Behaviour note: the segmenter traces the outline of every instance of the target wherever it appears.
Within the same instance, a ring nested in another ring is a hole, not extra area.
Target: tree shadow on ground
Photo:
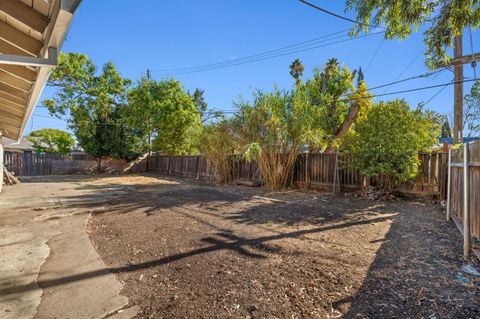
[[[480,287],[465,287],[455,280],[455,275],[460,269],[464,261],[462,257],[461,235],[454,225],[446,223],[443,216],[435,206],[420,207],[407,203],[395,205],[399,213],[395,217],[389,230],[369,269],[363,284],[356,294],[344,299],[339,300],[332,306],[339,308],[345,304],[351,304],[349,311],[345,314],[345,318],[474,318],[480,313]]]
[[[312,234],[334,229],[339,229],[374,222],[379,222],[389,219],[389,217],[383,217],[370,220],[354,221],[340,224],[293,232],[255,238],[246,238],[235,235],[229,232],[222,232],[214,234],[221,239],[210,237],[205,237],[200,240],[208,245],[207,246],[184,253],[176,254],[162,258],[142,263],[125,265],[126,266],[108,268],[96,271],[79,274],[71,276],[67,276],[51,280],[40,282],[41,288],[46,288],[72,282],[105,275],[109,273],[119,273],[132,272],[171,263],[185,258],[220,250],[230,250],[250,258],[267,258],[264,255],[247,250],[245,247],[251,248],[265,252],[274,253],[278,252],[278,249],[270,247],[266,243],[287,238],[298,238],[304,235]],[[35,283],[30,285],[12,287],[0,288],[0,295],[6,295],[38,289]]]
[[[158,258],[108,268],[104,270],[62,277],[43,282],[41,286],[45,288],[113,273],[129,273],[175,263],[188,258],[207,255],[220,251],[228,251],[252,260],[264,260],[275,254],[285,254],[284,249],[274,243],[288,239],[317,240],[311,236],[334,230],[340,231],[387,221],[391,222],[385,237],[374,239],[369,243],[381,243],[362,283],[356,286],[357,291],[334,297],[331,308],[342,310],[346,318],[387,318],[426,317],[434,315],[444,318],[474,318],[480,311],[479,287],[465,287],[455,282],[455,276],[462,264],[460,235],[453,225],[447,224],[436,206],[421,206],[406,202],[380,203],[339,196],[332,196],[311,192],[267,193],[259,189],[232,186],[220,187],[179,179],[166,179],[172,184],[155,184],[143,185],[110,182],[106,184],[95,184],[90,192],[87,184],[84,195],[66,196],[65,206],[101,215],[111,215],[116,218],[126,214],[136,214],[147,220],[158,218],[167,213],[181,215],[206,227],[209,231],[198,239],[200,247]],[[235,233],[229,228],[230,224],[260,227],[269,233],[253,236]],[[337,289],[339,285],[349,285],[349,273],[333,272],[334,281],[328,289]],[[322,258],[321,263],[330,259],[335,263],[345,263],[355,268],[356,260],[342,260],[340,256],[317,254],[314,258]],[[11,294],[36,289],[34,286],[1,287],[0,294]],[[288,228],[275,228],[268,225],[283,225]]]

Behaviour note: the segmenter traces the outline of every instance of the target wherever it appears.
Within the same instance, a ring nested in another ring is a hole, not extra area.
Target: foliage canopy
[[[420,109],[411,110],[407,102],[403,100],[396,100],[376,103],[361,116],[355,125],[354,130],[350,133],[342,151],[350,153],[353,158],[354,165],[363,176],[375,177],[380,186],[386,189],[391,189],[406,181],[415,177],[418,171],[418,153],[422,151],[429,151],[436,142],[440,134],[442,118],[433,112]]]
[[[56,93],[52,99],[48,99],[43,102],[48,108],[51,114],[66,119],[70,128],[74,133],[79,143],[86,152],[98,158],[109,157],[131,160],[136,158],[143,153],[145,147],[142,138],[141,130],[127,126],[121,110],[126,105],[127,91],[131,81],[123,79],[111,62],[106,63],[100,71],[86,55],[73,53],[63,54],[59,54],[59,65],[52,72],[48,85],[57,88]]]
[[[75,145],[75,141],[71,135],[67,132],[59,129],[45,128],[31,132],[27,138],[32,142],[34,147],[37,152],[46,153],[52,153],[69,154],[72,150]]]
[[[375,0],[346,0],[346,8],[356,10],[357,20],[367,24],[385,25],[386,29],[385,38],[390,39],[396,38],[405,39],[425,25],[428,25],[424,33],[424,40],[426,45],[427,65],[432,68],[449,61],[449,57],[446,51],[447,48],[452,46],[454,37],[461,34],[464,28],[470,27],[474,30],[480,26],[480,2],[476,0],[453,1],[443,0],[397,0],[393,1]],[[368,26],[362,25],[356,25],[353,30],[353,34],[357,34],[360,30],[368,31]]]
[[[150,139],[153,138],[153,150],[169,154],[193,154],[198,152],[196,148],[196,139],[201,128],[201,116],[194,99],[184,90],[179,81],[173,79],[160,81],[142,78],[134,88],[129,93],[128,105],[124,109],[125,116],[133,127],[141,128]],[[195,96],[200,99],[202,94]]]
[[[314,73],[312,78],[307,80],[304,86],[309,100],[312,105],[312,124],[316,134],[309,140],[310,152],[324,151],[330,153],[337,149],[340,144],[342,139],[347,133],[361,111],[368,108],[372,104],[361,70],[350,72],[347,67],[341,66],[336,59],[330,59],[322,69],[318,68],[314,68]],[[357,74],[357,82],[355,86],[354,82]],[[297,90],[301,90],[301,87],[297,85]]]
[[[465,96],[465,121],[466,126],[470,132],[476,134],[480,134],[480,80],[475,82],[471,89],[469,94]]]

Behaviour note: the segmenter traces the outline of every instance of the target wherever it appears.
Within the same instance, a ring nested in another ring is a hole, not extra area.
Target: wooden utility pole
[[[454,65],[454,82],[455,80],[454,89],[454,134],[453,138],[454,140],[454,144],[462,143],[463,139],[463,81],[463,64]],[[454,61],[462,58],[463,54],[462,35],[454,37]]]
[[[438,66],[438,68],[450,66],[454,68],[454,113],[453,134],[454,144],[463,143],[463,118],[464,120],[463,111],[463,99],[464,95],[463,88],[464,72],[463,65],[475,62],[479,56],[480,58],[480,53],[477,53],[463,56],[462,35],[459,35],[454,38],[454,59],[450,61],[450,63]]]

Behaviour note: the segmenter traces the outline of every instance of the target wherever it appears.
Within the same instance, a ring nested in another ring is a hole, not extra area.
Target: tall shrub
[[[419,164],[418,153],[422,151],[429,151],[436,142],[441,130],[441,124],[436,113],[419,109],[411,110],[407,102],[403,100],[396,100],[388,102],[380,102],[371,107],[356,123],[345,144],[344,150],[350,153],[353,158],[354,166],[359,169],[362,175],[368,177],[375,177],[380,186],[387,190],[391,190],[400,184],[416,176]]]
[[[312,109],[307,96],[303,90],[298,90],[294,93],[282,92],[276,89],[270,93],[264,93],[258,90],[254,95],[253,102],[242,100],[237,103],[238,113],[233,122],[237,141],[242,148],[247,159],[257,161],[267,189],[282,189],[290,185],[295,160],[306,144],[307,137],[311,135]]]
[[[214,124],[204,127],[199,140],[199,149],[213,167],[215,172],[216,181],[219,183],[226,183],[231,182],[233,178],[232,173],[232,156],[234,155],[235,147],[235,143],[233,139],[230,123],[226,121],[224,121],[217,124]]]

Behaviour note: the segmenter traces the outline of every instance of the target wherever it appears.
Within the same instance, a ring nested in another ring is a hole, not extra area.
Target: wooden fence
[[[23,153],[17,152],[4,152],[4,162],[5,168],[11,172],[16,176],[31,176],[54,175],[94,174],[98,172],[98,162],[90,157],[85,157],[75,158],[68,155],[48,153],[50,154],[27,152]],[[125,169],[131,169],[135,166],[125,160],[103,159],[101,162],[100,171],[103,173],[119,173],[125,171]],[[145,172],[145,169],[140,170]]]
[[[318,188],[330,191],[346,191],[358,189],[362,186],[363,178],[357,170],[352,168],[352,158],[344,154],[301,154],[297,159],[292,177],[294,184],[300,187]],[[447,159],[446,153],[419,154],[419,173],[416,179],[404,184],[399,191],[410,194],[435,196],[441,199],[446,198]],[[147,158],[146,170],[175,176],[181,176],[199,178],[207,180],[215,180],[215,171],[204,156],[176,156],[154,155]],[[4,159],[5,167],[17,176],[30,176],[60,174],[66,170],[57,170],[54,168],[62,166],[55,160],[64,159],[64,155],[54,154],[22,153],[14,153],[6,152]],[[257,163],[244,160],[237,157],[232,157],[232,174],[236,181],[258,185],[262,184],[262,177]],[[71,164],[77,161],[67,160]],[[79,170],[80,174],[85,170]]]
[[[440,199],[446,199],[447,191],[448,153],[419,153],[419,160],[420,163],[417,177],[413,180],[403,184],[400,188],[399,191],[406,194],[435,196]]]
[[[298,187],[318,188],[329,191],[349,191],[358,189],[362,186],[363,178],[357,169],[352,168],[352,158],[344,154],[300,154],[296,162],[293,174],[293,181]],[[447,153],[421,153],[419,157],[419,173],[416,179],[403,184],[399,191],[408,194],[432,196],[442,199],[446,199]],[[147,171],[163,173],[170,175],[192,177],[210,180],[215,180],[214,170],[203,156],[174,156],[156,155],[148,157]],[[259,168],[256,162],[248,162],[242,159],[233,158],[232,172],[234,179],[238,182],[248,182],[259,186],[262,180]]]
[[[213,169],[204,156],[175,156],[155,155],[147,157],[146,171],[162,173],[175,176],[193,177],[208,180],[214,180],[215,177]]]
[[[447,201],[447,220],[452,219],[460,229],[464,236],[464,253],[467,257],[472,249],[480,257],[479,247],[474,246],[474,241],[480,241],[480,142],[468,144],[464,144],[462,148],[450,152],[449,179],[449,183]]]
[[[300,154],[295,167],[294,181],[301,186],[317,188],[328,190],[345,191],[361,188],[363,179],[358,171],[352,168],[350,156],[342,154],[306,154]]]
[[[164,173],[169,175],[176,176],[192,177],[207,180],[215,180],[215,173],[213,168],[204,156],[177,156],[155,155],[147,157],[147,171],[152,172]],[[253,162],[250,163],[244,160],[232,158],[233,175],[236,180],[241,181],[246,181],[254,183],[260,183],[261,180],[260,173],[257,163]]]
[[[61,159],[64,157],[60,154],[43,154],[28,152],[21,153],[13,152],[5,152],[4,157],[4,164],[6,168],[16,176],[33,176],[50,175],[52,172],[52,160]]]

